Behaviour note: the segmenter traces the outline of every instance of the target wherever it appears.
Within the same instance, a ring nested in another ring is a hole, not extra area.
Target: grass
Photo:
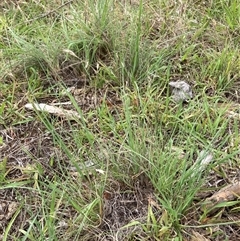
[[[238,240],[238,215],[234,210],[239,209],[239,200],[220,205],[219,213],[205,213],[200,207],[205,198],[224,185],[233,182],[237,177],[239,162],[239,119],[227,116],[229,109],[237,113],[239,98],[239,32],[240,10],[238,1],[218,1],[211,2],[154,0],[150,1],[117,1],[111,0],[93,1],[33,1],[3,1],[0,20],[0,128],[0,185],[1,201],[5,207],[5,219],[0,215],[3,224],[0,228],[4,240],[194,240],[196,233],[210,240]],[[77,111],[83,118],[72,121],[42,112],[27,110],[24,105],[30,102],[46,103]],[[174,103],[167,83],[184,79],[193,87],[194,98],[187,103]],[[214,160],[205,170],[196,172],[196,163],[201,151],[214,154]]]

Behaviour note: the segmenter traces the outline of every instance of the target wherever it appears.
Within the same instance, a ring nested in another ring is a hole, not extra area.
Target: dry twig
[[[32,110],[42,111],[45,112],[53,114],[57,116],[63,117],[71,119],[76,119],[74,118],[81,119],[82,119],[82,117],[78,112],[71,110],[67,110],[57,107],[49,105],[42,103],[35,103],[33,104],[29,103],[25,105],[25,108]]]
[[[216,193],[211,196],[211,197],[206,199],[206,203],[207,203],[206,207],[208,208],[212,208],[213,207],[217,204],[229,201],[233,201],[235,199],[239,196],[240,196],[240,182],[236,182],[238,183],[231,184],[223,188]]]

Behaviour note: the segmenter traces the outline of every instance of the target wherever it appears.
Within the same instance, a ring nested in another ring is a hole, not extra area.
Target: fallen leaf
[[[204,236],[197,232],[193,231],[193,233],[192,231],[193,235],[191,239],[191,241],[210,241],[210,240],[204,237]]]
[[[193,174],[192,175],[199,173],[205,170],[208,164],[213,161],[213,155],[211,153],[204,150],[200,152],[199,156],[196,161],[192,167],[193,171]]]
[[[82,116],[77,112],[72,110],[68,110],[53,106],[42,103],[35,103],[33,104],[29,103],[25,105],[25,108],[32,110],[35,110],[45,112],[56,115],[57,116],[63,117],[71,119],[76,119],[74,118],[81,119],[82,119]]]
[[[95,171],[103,175],[105,174],[105,171],[101,169],[95,169]]]
[[[213,157],[212,153],[208,152],[204,150],[203,149],[200,153],[198,158],[196,162],[199,163],[200,163],[200,169],[201,171],[206,168],[207,165],[212,161],[213,161]]]

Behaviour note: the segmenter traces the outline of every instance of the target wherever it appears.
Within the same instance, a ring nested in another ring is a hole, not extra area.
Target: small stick
[[[235,182],[237,183],[231,184],[223,188],[216,193],[214,193],[211,197],[206,199],[206,206],[207,208],[211,208],[215,206],[217,204],[229,201],[233,201],[234,200],[239,196],[240,196],[240,182]]]
[[[49,105],[42,103],[32,103],[34,104],[29,103],[25,105],[25,108],[32,110],[36,110],[38,111],[45,112],[56,115],[57,116],[63,117],[71,119],[76,119],[74,118],[81,119],[82,119],[82,117],[78,112],[71,110],[67,110],[57,107]]]

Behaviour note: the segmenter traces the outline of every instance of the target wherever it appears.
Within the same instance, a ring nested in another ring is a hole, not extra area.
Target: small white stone
[[[192,91],[191,86],[184,81],[178,81],[174,82],[170,82],[169,85],[171,86],[172,92],[172,96],[174,100],[174,101],[178,102],[183,101],[187,101],[193,97],[193,95]]]

